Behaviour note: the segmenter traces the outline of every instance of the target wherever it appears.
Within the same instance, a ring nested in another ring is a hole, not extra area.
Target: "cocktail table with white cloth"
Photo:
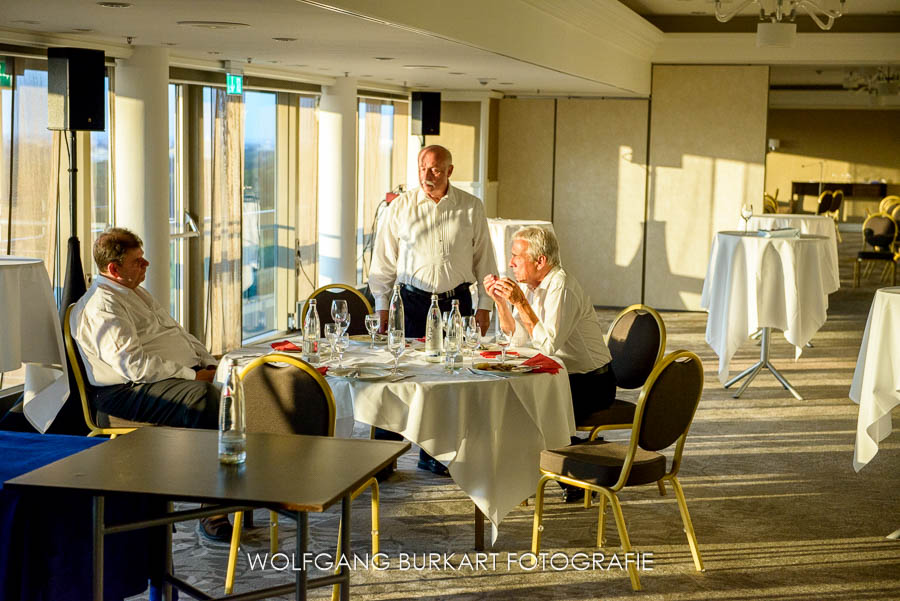
[[[336,431],[336,436],[349,436],[348,416],[360,422],[399,433],[447,466],[452,478],[491,522],[493,527],[492,540],[496,540],[499,524],[513,508],[533,494],[540,476],[538,468],[541,450],[568,445],[575,429],[568,375],[564,367],[556,374],[484,375],[470,372],[471,362],[467,359],[456,374],[447,373],[441,364],[428,363],[414,340],[401,359],[402,380],[390,377],[367,379],[332,376],[335,363],[330,361],[326,377],[335,397],[337,422],[345,425]],[[394,359],[383,346],[370,349],[368,344],[351,344],[344,357],[344,366],[377,365],[389,371]],[[534,354],[534,349],[517,349],[523,353]],[[254,349],[242,349],[242,353],[253,353]]]
[[[804,346],[827,320],[828,295],[838,289],[836,283],[820,268],[829,249],[827,237],[800,235],[796,237],[761,237],[753,232],[717,232],[712,248],[700,305],[709,312],[705,339],[719,357],[718,379],[727,388],[745,376],[749,376],[734,397],[739,397],[763,366],[769,369],[795,398],[802,400],[801,396],[769,362],[769,340],[771,327],[783,330],[785,338],[796,347],[796,358],[800,356]],[[760,361],[729,381],[729,362],[741,344],[761,327],[763,331]]]
[[[25,363],[24,415],[32,426],[43,433],[50,427],[69,395],[69,385],[58,312],[52,293],[50,280],[43,262],[32,258],[5,256],[0,258],[0,306],[3,314],[0,320],[0,372],[14,371]]]
[[[830,284],[836,289],[840,287],[837,239],[834,221],[831,217],[818,215],[786,214],[766,214],[762,215],[752,215],[747,224],[747,231],[780,229],[784,228],[796,228],[803,234],[818,235],[828,238],[830,252],[824,254],[822,266],[825,271],[825,275],[832,278]]]
[[[531,226],[540,226],[553,232],[553,226],[551,221],[493,218],[488,220],[488,224],[496,262],[500,274],[513,277],[512,271],[508,268],[511,256],[510,252],[513,234],[521,228]]]

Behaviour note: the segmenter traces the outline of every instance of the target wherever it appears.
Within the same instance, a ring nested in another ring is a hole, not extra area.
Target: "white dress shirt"
[[[450,291],[466,282],[477,283],[479,294],[478,309],[491,309],[492,301],[484,291],[482,280],[488,274],[496,272],[496,265],[483,204],[477,197],[457,189],[450,185],[446,195],[437,203],[427,197],[421,188],[410,190],[391,202],[387,215],[377,234],[369,278],[370,289],[375,299],[375,310],[387,310],[394,283],[407,284],[428,292],[442,293]]]
[[[531,346],[546,355],[555,355],[561,359],[570,373],[584,373],[592,371],[609,363],[612,357],[604,340],[603,329],[589,298],[575,279],[568,276],[560,266],[551,269],[535,289],[531,290],[524,284],[519,284],[528,302],[539,320],[534,327],[530,337],[516,309],[512,314],[516,321],[516,330],[511,343],[515,346]]]
[[[196,338],[184,330],[148,292],[140,287],[133,290],[100,275],[94,279],[90,288],[74,307],[70,319],[70,326],[85,365],[88,380],[94,386],[106,386],[130,382],[149,383],[171,378],[195,380],[194,366],[216,365],[216,361]]]

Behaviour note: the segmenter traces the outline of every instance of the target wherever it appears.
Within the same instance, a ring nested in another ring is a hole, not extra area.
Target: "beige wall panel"
[[[792,181],[819,181],[822,176],[825,182],[866,182],[883,180],[889,183],[889,193],[896,193],[900,186],[900,110],[773,110],[769,112],[767,137],[780,139],[779,151],[769,153],[766,158],[766,192],[773,195],[778,191],[778,201],[790,200]],[[866,209],[875,210],[880,199],[847,199],[845,206],[844,217],[863,218]],[[804,210],[815,211],[817,198],[808,195],[804,203]]]
[[[454,170],[451,180],[458,182],[471,182],[477,180],[478,168],[480,157],[480,131],[481,103],[476,101],[442,101],[441,106],[441,114],[440,135],[426,137],[426,145],[436,144],[449,148],[453,156]]]
[[[554,121],[554,99],[504,99],[500,101],[498,143],[498,216],[513,219],[528,219],[551,220],[551,207],[553,172]]]
[[[700,298],[712,242],[717,231],[735,229],[738,225],[741,204],[760,205],[763,193],[768,85],[768,66],[676,66],[656,65],[653,70],[651,102],[649,220],[647,226],[647,245],[645,303],[660,309],[700,310]]]
[[[643,227],[646,183],[646,156],[648,100],[580,99],[558,100],[557,116],[556,165],[554,204],[554,228],[560,240],[562,264],[581,284],[595,305],[622,306],[641,302]]]

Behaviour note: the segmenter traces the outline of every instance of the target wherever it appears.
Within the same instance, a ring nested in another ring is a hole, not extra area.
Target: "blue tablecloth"
[[[106,439],[58,435],[46,435],[0,431],[0,601],[73,601],[91,598],[91,498],[87,494],[3,489],[3,482],[101,443]],[[105,542],[104,599],[118,600],[145,592],[150,571],[151,538],[146,530],[107,536]],[[145,517],[153,510],[158,510],[159,502],[133,496],[107,496],[106,509],[107,522],[112,523]]]

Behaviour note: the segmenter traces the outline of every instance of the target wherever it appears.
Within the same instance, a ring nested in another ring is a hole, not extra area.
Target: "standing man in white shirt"
[[[418,158],[419,188],[408,191],[391,202],[384,224],[377,233],[369,279],[370,289],[375,299],[375,308],[381,319],[381,331],[385,331],[391,294],[395,282],[400,284],[405,316],[405,332],[408,337],[424,337],[427,312],[432,294],[437,294],[441,311],[449,311],[453,299],[459,300],[462,316],[472,315],[471,283],[477,283],[479,287],[478,307],[474,314],[484,334],[489,324],[492,301],[484,292],[481,282],[486,275],[497,271],[482,200],[450,185],[449,179],[453,171],[451,152],[442,146],[432,145],[421,149]]]
[[[432,294],[437,294],[441,312],[450,310],[453,299],[459,300],[461,316],[473,315],[471,284],[477,282],[479,290],[477,309],[474,314],[483,335],[488,328],[493,301],[486,294],[481,284],[483,277],[497,270],[482,200],[450,185],[449,179],[453,171],[452,156],[449,149],[433,144],[422,149],[418,156],[418,174],[420,187],[406,192],[391,202],[387,216],[377,234],[369,277],[369,286],[375,300],[375,308],[380,318],[380,331],[386,331],[389,304],[394,283],[401,284],[401,297],[404,305],[405,333],[407,337],[423,337]],[[418,468],[449,476],[447,468],[421,449]],[[398,435],[376,428],[375,438],[395,439]]]
[[[558,241],[552,231],[536,226],[519,229],[513,236],[510,265],[517,282],[491,274],[484,279],[484,286],[497,305],[499,324],[507,331],[514,329],[512,345],[529,345],[546,355],[555,355],[563,360],[569,375],[576,425],[594,412],[612,405],[615,398],[615,379],[610,367],[611,355],[604,340],[603,329],[589,298],[575,279],[560,266]]]
[[[149,293],[141,287],[149,262],[143,258],[142,240],[124,228],[112,228],[101,234],[93,246],[94,259],[100,271],[87,292],[76,304],[71,315],[70,325],[86,368],[87,380],[93,388],[93,399],[97,410],[129,420],[164,425],[213,429],[218,427],[218,388],[212,383],[216,361],[207,351],[202,343],[183,329]]]

